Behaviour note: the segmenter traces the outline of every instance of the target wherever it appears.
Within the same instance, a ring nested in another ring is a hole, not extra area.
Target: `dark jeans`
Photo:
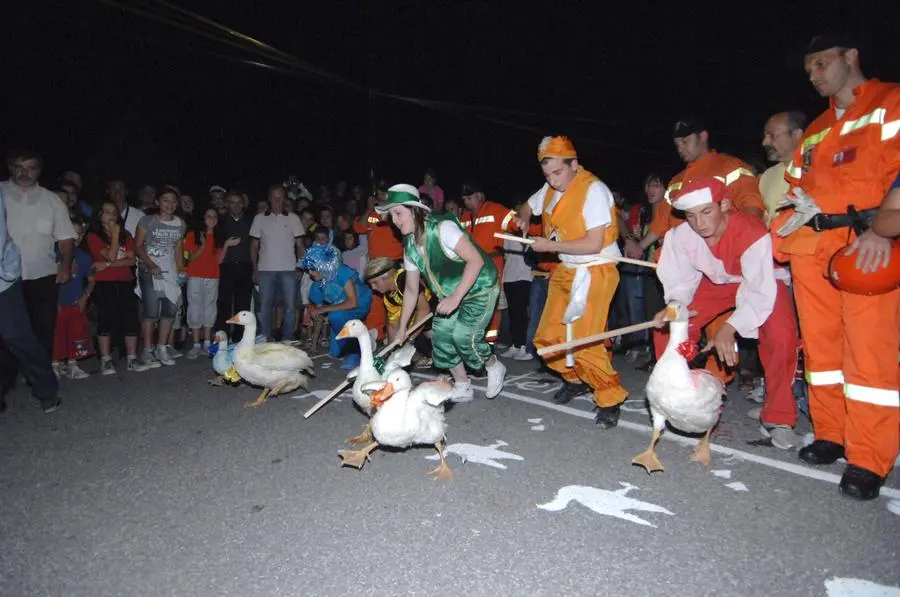
[[[534,353],[535,349],[533,342],[542,314],[547,298],[549,286],[549,277],[539,276],[535,276],[530,287],[529,306],[529,318],[526,339],[526,345],[529,351]]]
[[[529,320],[528,311],[532,281],[517,281],[515,282],[504,283],[504,291],[506,295],[508,308],[507,309],[513,346],[525,346],[527,339],[527,335]]]
[[[249,310],[253,291],[252,266],[248,263],[226,263],[220,265],[220,278],[218,294],[216,330],[226,330],[226,320],[240,311]],[[236,342],[241,339],[244,327],[232,325],[227,331],[232,342]]]
[[[54,401],[58,392],[58,383],[50,365],[51,355],[40,343],[32,329],[23,289],[25,285],[18,281],[0,294],[0,400],[14,386],[17,374],[20,369],[31,386],[34,394],[45,404]],[[54,323],[56,318],[56,307],[54,303],[53,316]]]
[[[58,287],[55,274],[41,278],[32,280],[21,280],[22,291],[32,329],[41,346],[45,349],[48,360],[52,355],[58,306]]]

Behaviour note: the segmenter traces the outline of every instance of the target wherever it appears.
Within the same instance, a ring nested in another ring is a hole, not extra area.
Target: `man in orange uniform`
[[[715,178],[726,184],[726,193],[736,211],[742,211],[763,220],[765,211],[765,206],[761,197],[757,180],[750,166],[735,157],[719,153],[709,147],[709,135],[705,126],[695,119],[688,119],[677,122],[673,134],[674,145],[687,167],[671,180],[666,191],[666,200],[670,203],[678,197],[683,186],[697,180]],[[707,369],[725,382],[733,380],[734,374],[728,371],[713,357],[707,361]],[[706,327],[707,338],[713,338],[728,318],[724,315],[716,319]],[[685,221],[681,212],[672,211],[669,215],[668,229],[676,227]],[[658,233],[660,226],[651,224],[651,230]]]
[[[579,164],[574,146],[567,137],[544,137],[538,148],[538,158],[547,183],[519,209],[517,225],[526,230],[532,214],[541,215],[543,235],[533,238],[532,249],[539,253],[558,253],[561,262],[551,275],[547,299],[534,341],[535,347],[539,348],[566,341],[566,325],[563,321],[572,299],[576,280],[586,292],[584,315],[571,323],[575,338],[585,337],[606,329],[609,308],[619,280],[616,262],[607,258],[621,255],[617,243],[618,233],[613,195],[605,184]],[[604,429],[617,426],[621,404],[627,397],[627,392],[621,385],[619,375],[612,367],[610,356],[602,342],[577,348],[573,353],[575,367],[569,368],[563,352],[545,356],[545,364],[561,375],[566,383],[552,399],[561,404],[592,389],[597,412],[595,423]]]
[[[815,37],[806,50],[805,68],[816,91],[829,99],[830,107],[809,126],[786,171],[793,209],[778,215],[774,222],[776,251],[790,260],[805,355],[815,441],[798,453],[801,460],[813,465],[830,464],[844,456],[848,462],[839,485],[843,494],[862,500],[874,499],[895,461],[900,441],[900,393],[898,389],[898,362],[900,318],[900,289],[879,295],[867,296],[842,292],[831,285],[823,274],[832,255],[850,242],[849,252],[858,254],[856,266],[864,271],[882,266],[891,249],[891,241],[866,228],[866,221],[874,215],[900,172],[900,85],[866,79],[860,68],[858,46],[849,38],[833,35]]]
[[[498,203],[487,200],[479,185],[473,183],[463,184],[461,195],[466,209],[462,216],[461,222],[474,241],[486,254],[492,258],[498,271],[499,278],[502,280],[504,261],[504,241],[494,237],[494,233],[506,233],[511,230],[518,229],[514,221],[515,212]],[[494,314],[485,334],[485,340],[492,344],[497,341],[500,325],[500,310],[496,305]]]
[[[376,187],[374,194],[369,197],[366,211],[357,218],[353,224],[354,233],[367,235],[369,261],[378,257],[385,257],[398,262],[403,259],[403,247],[400,241],[399,234],[392,225],[388,217],[380,215],[376,210],[376,206],[382,205],[386,202],[388,184],[384,181],[380,181]],[[385,338],[386,313],[383,299],[378,294],[374,294],[371,307],[365,322],[367,328],[377,330],[379,341]]]

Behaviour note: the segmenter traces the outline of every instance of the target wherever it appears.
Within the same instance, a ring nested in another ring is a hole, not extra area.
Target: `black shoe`
[[[565,404],[569,402],[575,397],[589,393],[591,390],[586,384],[577,383],[563,382],[563,386],[553,395],[552,400],[555,404]]]
[[[884,479],[873,472],[858,466],[852,464],[848,464],[842,476],[839,487],[842,494],[858,500],[871,500],[878,497],[880,488],[884,481]]]
[[[656,363],[655,360],[652,359],[640,365],[636,366],[636,370],[648,373],[652,373],[654,367]]]
[[[42,401],[42,409],[45,414],[49,414],[57,410],[61,407],[61,401],[58,397],[47,401]]]
[[[597,413],[595,417],[595,424],[604,429],[616,427],[619,419],[620,411],[620,406],[618,405],[608,407],[597,407]]]
[[[833,463],[845,455],[844,447],[839,444],[826,440],[815,440],[809,445],[801,449],[798,454],[800,460],[812,465],[827,465]]]

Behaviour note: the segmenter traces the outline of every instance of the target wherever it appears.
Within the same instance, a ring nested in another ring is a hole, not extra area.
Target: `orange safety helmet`
[[[846,245],[833,254],[829,262],[828,273],[829,280],[838,289],[849,293],[865,295],[878,295],[892,291],[900,286],[900,242],[894,241],[892,245],[889,267],[881,268],[874,272],[864,273],[854,265],[859,254],[854,253],[849,256],[844,255],[850,245]]]

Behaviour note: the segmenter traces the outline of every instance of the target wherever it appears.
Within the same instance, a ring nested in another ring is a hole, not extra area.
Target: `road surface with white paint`
[[[713,460],[708,468],[688,460],[693,440],[667,431],[657,450],[666,470],[650,476],[629,462],[648,445],[649,429],[640,389],[646,377],[620,362],[624,384],[633,392],[618,429],[596,430],[587,398],[559,407],[549,402],[557,383],[530,364],[510,363],[508,381],[500,398],[455,406],[448,413],[448,460],[455,477],[448,483],[425,476],[434,466],[434,448],[376,452],[362,470],[340,468],[337,450],[366,423],[346,395],[305,420],[302,413],[339,382],[341,370],[327,359],[318,359],[313,391],[277,398],[257,409],[241,408],[259,392],[249,387],[208,388],[209,362],[179,360],[176,366],[141,373],[63,382],[64,409],[45,417],[21,388],[9,397],[10,410],[0,417],[0,594],[19,597],[129,595],[158,596],[629,595],[897,596],[900,591],[900,484],[894,474],[878,500],[864,504],[840,497],[836,485],[841,465],[812,470],[798,461],[795,454],[747,444],[760,436],[745,412],[754,405],[733,391],[713,443]]]

